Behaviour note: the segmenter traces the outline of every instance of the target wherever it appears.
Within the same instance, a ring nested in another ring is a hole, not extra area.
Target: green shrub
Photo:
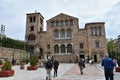
[[[0,60],[0,65],[4,64],[3,63],[1,59]]]
[[[33,66],[37,65],[38,61],[38,60],[37,56],[33,55],[32,54],[30,58],[29,62],[30,60],[30,65]]]
[[[12,69],[12,65],[10,61],[6,61],[8,62],[4,63],[3,68],[2,66],[2,70],[11,70]]]

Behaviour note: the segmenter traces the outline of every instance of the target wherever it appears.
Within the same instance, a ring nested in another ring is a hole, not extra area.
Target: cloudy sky
[[[106,38],[117,38],[118,35],[120,35],[120,0],[0,0],[0,25],[2,25],[2,23],[5,27],[6,28],[5,31],[6,36],[11,38],[20,40],[24,40],[26,25],[26,15],[27,13],[31,13],[35,12],[36,9],[38,13],[39,12],[43,15],[45,19],[44,20],[44,27],[46,27],[46,20],[47,20],[55,16],[60,13],[64,13],[75,17],[79,18],[79,27],[84,29],[85,23],[94,22],[105,22],[106,36]],[[46,30],[46,28],[43,29]]]

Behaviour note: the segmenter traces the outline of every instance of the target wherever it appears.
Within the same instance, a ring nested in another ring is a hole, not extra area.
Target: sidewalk
[[[104,77],[103,69],[99,64],[91,65],[91,66],[88,64],[86,64],[86,68],[84,68],[83,73],[84,71],[83,75],[80,74],[79,67],[77,64],[71,63],[72,64],[68,63],[60,63],[58,71],[58,77],[54,78],[53,75],[53,69],[52,72],[51,76],[52,80],[105,80]],[[20,70],[20,66],[16,65],[18,66],[13,66],[13,68],[15,71],[15,72],[14,76],[8,77],[0,78],[0,80],[47,80],[45,79],[46,77],[46,72],[45,68],[38,68],[38,70],[33,71],[29,71],[26,69],[28,65],[25,65],[25,69],[24,70]],[[120,73],[115,72],[115,80],[119,80],[120,78]]]
[[[60,76],[52,80],[106,80],[104,78],[104,74],[98,69],[93,65],[90,66],[89,64],[86,64],[86,68],[84,68],[83,73],[85,74],[82,75],[80,74],[79,67],[77,64],[73,65],[73,67],[62,75],[63,76]]]

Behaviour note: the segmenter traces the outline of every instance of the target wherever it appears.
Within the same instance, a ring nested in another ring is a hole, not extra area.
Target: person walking
[[[78,63],[78,64],[80,68],[80,73],[83,74],[84,62],[82,58],[81,57]]]
[[[47,75],[46,73],[46,80],[51,80],[51,72],[53,64],[52,63],[50,58],[48,58],[48,60],[45,65]]]
[[[106,54],[104,59],[103,59],[101,64],[104,68],[105,79],[108,80],[114,80],[113,73],[113,71],[115,64],[111,58],[109,58]]]
[[[54,77],[57,77],[57,72],[59,64],[59,62],[55,59],[53,62],[54,73]]]
[[[92,64],[92,59],[90,59],[89,61],[90,67]]]

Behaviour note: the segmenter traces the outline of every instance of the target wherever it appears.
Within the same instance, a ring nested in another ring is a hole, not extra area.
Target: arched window
[[[59,38],[59,34],[58,30],[55,30],[54,33],[54,38]]]
[[[28,37],[28,40],[31,41],[35,40],[36,38],[34,34],[30,34]]]
[[[48,43],[47,48],[48,49],[50,49],[50,45]]]
[[[59,53],[59,47],[60,46],[56,45],[54,47],[54,53]]]
[[[54,21],[51,21],[51,27],[55,26],[54,25]]]
[[[73,25],[73,20],[70,20],[70,26]]]
[[[83,49],[84,47],[83,43],[80,43],[80,48]]]
[[[30,17],[29,20],[29,22],[32,22],[32,17]]]
[[[95,34],[96,36],[97,34],[97,27],[94,28]]]
[[[67,53],[72,53],[72,46],[73,45],[69,44],[67,46]]]
[[[60,26],[63,26],[64,24],[62,20],[60,22]]]
[[[99,35],[101,35],[101,27],[99,27],[98,31],[99,29]]]
[[[65,20],[65,26],[68,26],[68,20]]]
[[[34,16],[33,18],[33,22],[35,22],[36,21],[36,17]]]
[[[68,38],[72,37],[72,34],[71,29],[68,29],[67,32],[67,36]]]
[[[62,29],[60,32],[60,36],[61,38],[65,38],[65,30]]]
[[[91,26],[91,34],[93,37],[94,33],[94,30]]]
[[[56,26],[59,26],[59,21],[56,21]]]
[[[61,53],[65,53],[65,45],[63,43],[61,46]]]
[[[96,49],[97,48],[99,48],[100,47],[99,42],[95,42]]]

